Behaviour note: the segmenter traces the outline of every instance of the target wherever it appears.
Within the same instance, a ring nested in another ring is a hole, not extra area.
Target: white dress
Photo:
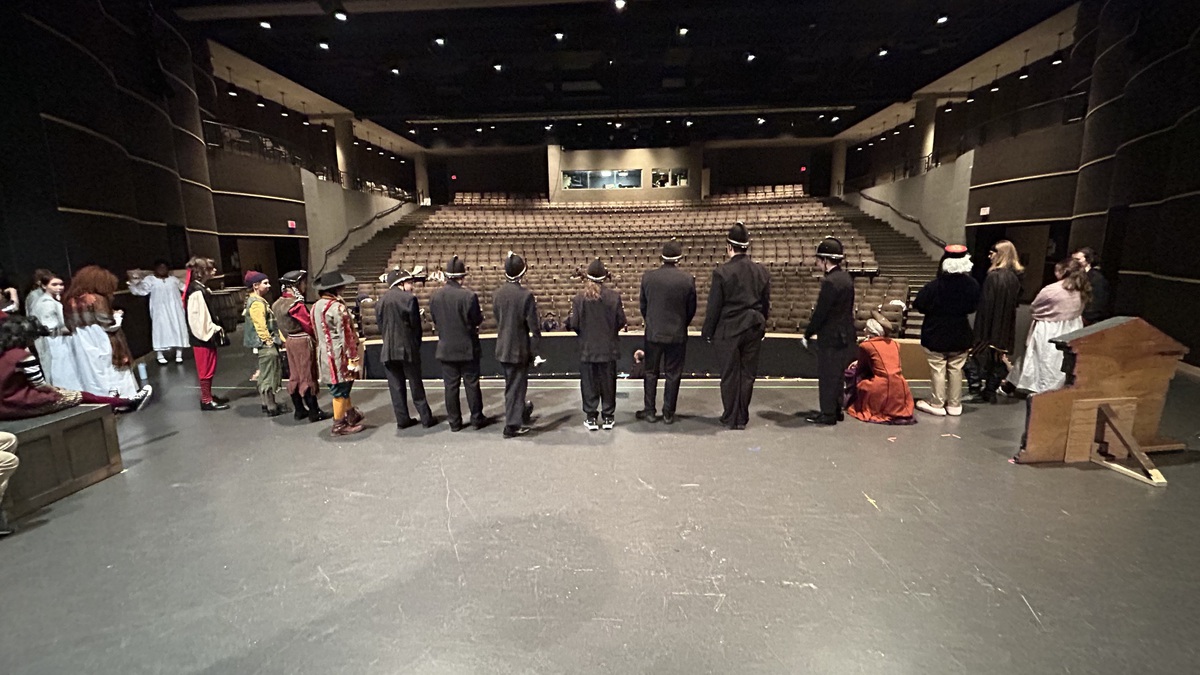
[[[136,296],[149,296],[149,308],[152,324],[152,342],[154,351],[166,351],[172,349],[182,349],[189,346],[186,317],[182,299],[184,288],[183,282],[172,274],[164,279],[149,274],[137,283],[129,282],[130,291]]]
[[[82,389],[71,346],[71,336],[65,334],[62,303],[52,296],[43,293],[27,310],[29,315],[35,317],[51,332],[50,336],[37,338],[36,347],[45,378],[48,383],[59,388],[78,391]]]
[[[99,325],[91,324],[77,329],[71,337],[72,353],[80,381],[79,389],[100,396],[116,396],[127,399],[133,398],[138,393],[138,384],[130,368],[117,368],[112,364],[113,351],[109,336]]]
[[[1066,375],[1062,370],[1064,355],[1050,340],[1083,327],[1082,314],[1083,306],[1078,292],[1068,291],[1062,287],[1061,281],[1041,289],[1032,306],[1034,319],[1026,343],[1025,352],[1008,376],[1008,380],[1018,389],[1036,394],[1061,388],[1066,384]]]

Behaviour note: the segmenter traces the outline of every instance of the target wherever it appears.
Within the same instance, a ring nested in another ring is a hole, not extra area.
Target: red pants
[[[211,387],[217,364],[217,349],[210,347],[194,346],[193,351],[201,392],[200,397],[202,403],[210,403],[212,399]]]
[[[85,404],[99,404],[112,406],[114,408],[131,406],[130,400],[115,397],[98,396],[81,390],[81,401]]]

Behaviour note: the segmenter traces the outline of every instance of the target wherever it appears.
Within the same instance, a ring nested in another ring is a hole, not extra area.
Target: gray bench
[[[0,430],[15,434],[19,443],[16,451],[21,465],[10,481],[3,505],[11,518],[19,518],[120,472],[123,468],[113,412],[108,405],[81,405],[56,413],[23,420],[0,422]]]

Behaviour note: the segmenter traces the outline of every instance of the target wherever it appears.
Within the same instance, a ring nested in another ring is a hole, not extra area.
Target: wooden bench
[[[23,420],[0,422],[0,430],[14,434],[18,439],[17,453],[21,465],[10,481],[3,505],[11,518],[19,518],[122,471],[123,467],[112,407],[105,405],[81,405],[55,413]]]

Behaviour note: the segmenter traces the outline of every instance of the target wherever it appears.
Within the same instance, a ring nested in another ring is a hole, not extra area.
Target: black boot
[[[332,413],[326,412],[321,410],[318,404],[317,399],[315,394],[309,393],[302,398],[307,405],[308,411],[308,419],[312,422],[317,422],[330,419],[333,417]]]
[[[8,536],[12,534],[16,531],[8,524],[6,514],[0,509],[0,537]]]
[[[294,411],[294,419],[298,421],[306,419],[309,417],[309,412],[306,407],[303,397],[298,393],[291,393],[290,397],[293,403]]]

